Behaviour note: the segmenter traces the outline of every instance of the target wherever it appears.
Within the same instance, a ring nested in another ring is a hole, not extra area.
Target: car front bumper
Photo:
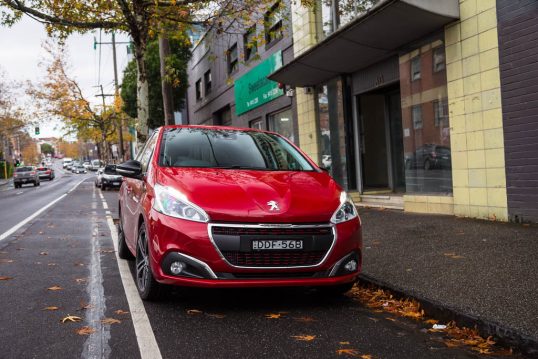
[[[334,236],[330,247],[319,262],[307,265],[288,265],[268,267],[250,267],[231,264],[213,240],[211,234],[211,224],[181,220],[161,214],[152,209],[148,221],[148,229],[152,271],[157,281],[162,283],[185,286],[206,287],[261,287],[284,286],[328,286],[348,283],[356,281],[361,270],[362,258],[362,239],[359,218],[336,225],[325,224],[332,228]],[[178,276],[172,273],[170,267],[173,262],[179,262],[185,265],[184,270]],[[357,264],[354,270],[348,271],[343,268],[349,260],[354,260]],[[242,223],[234,227],[257,226],[259,225]],[[243,250],[251,254],[255,251],[243,247]],[[285,228],[292,225],[281,225]],[[270,228],[275,228],[273,223]],[[286,255],[290,253],[279,253]]]

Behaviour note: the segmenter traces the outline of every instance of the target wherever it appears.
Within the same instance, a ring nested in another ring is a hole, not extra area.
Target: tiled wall
[[[446,27],[445,33],[448,90],[451,136],[454,214],[479,218],[486,218],[504,221],[508,219],[504,149],[503,125],[502,118],[497,28],[496,5],[495,0],[460,0],[460,21]]]
[[[298,123],[299,141],[302,150],[306,152],[314,161],[319,162],[319,151],[315,101],[314,90],[307,94],[304,88],[296,88],[296,95]],[[292,19],[294,50],[295,58],[306,50],[317,43],[317,27],[315,14],[312,9],[306,7],[300,6],[300,3],[292,2]]]

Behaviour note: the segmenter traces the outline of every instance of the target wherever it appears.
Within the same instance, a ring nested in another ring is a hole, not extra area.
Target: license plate
[[[252,240],[252,249],[255,250],[299,250],[303,249],[303,240]]]
[[[113,182],[113,185],[120,185],[120,183],[118,182]]]

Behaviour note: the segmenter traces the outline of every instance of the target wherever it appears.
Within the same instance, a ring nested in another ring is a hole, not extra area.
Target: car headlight
[[[335,224],[345,222],[358,217],[358,213],[356,208],[350,196],[343,190],[340,195],[340,205],[331,218],[330,222]]]
[[[209,218],[205,211],[188,200],[184,194],[173,188],[155,184],[155,199],[153,205],[154,210],[169,216],[199,222],[208,222]]]

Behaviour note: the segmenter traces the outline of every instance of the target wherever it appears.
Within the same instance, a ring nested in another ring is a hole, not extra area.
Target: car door
[[[121,187],[123,192],[122,194],[123,198],[122,215],[125,234],[128,246],[134,251],[138,232],[138,219],[140,218],[141,210],[141,201],[145,192],[146,175],[150,159],[157,140],[157,133],[154,133],[146,143],[136,159],[141,163],[143,176],[142,180],[125,177],[123,186]]]

